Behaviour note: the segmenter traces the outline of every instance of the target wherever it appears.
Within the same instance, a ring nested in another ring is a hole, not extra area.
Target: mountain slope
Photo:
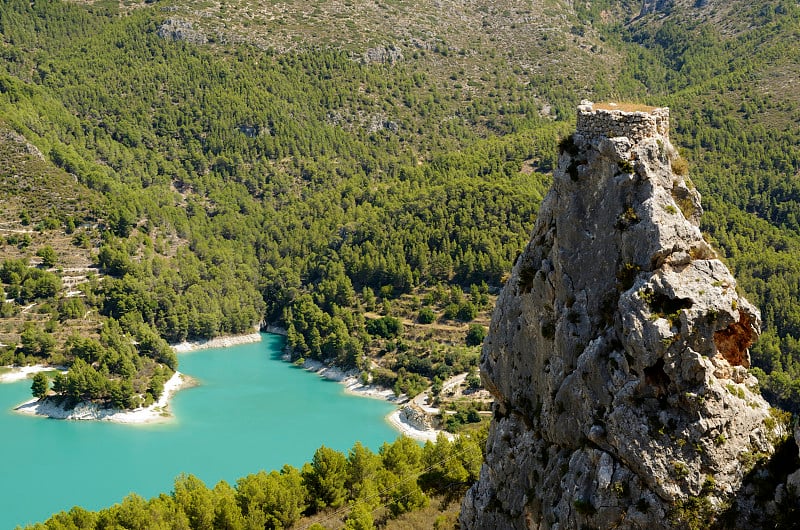
[[[81,297],[102,348],[66,347],[78,313],[63,293],[41,292],[26,346],[3,348],[3,362],[71,361],[79,353],[121,385],[129,371],[119,359],[136,354],[149,360],[134,388],[143,400],[159,389],[146,383],[168,341],[247,331],[264,320],[286,326],[294,354],[361,368],[363,376],[410,393],[476,364],[477,350],[461,343],[476,309],[486,311],[485,294],[500,288],[524,245],[557,161],[557,142],[574,128],[574,105],[583,98],[629,100],[673,107],[671,141],[692,162],[691,173],[707,207],[700,226],[724,257],[746,295],[762,310],[765,331],[752,350],[755,370],[770,400],[795,410],[800,400],[800,260],[799,195],[798,8],[794,2],[621,2],[453,3],[361,2],[277,3],[188,1],[36,3],[12,0],[0,5],[0,117],[12,132],[40,151],[45,160],[36,162],[58,195],[94,197],[87,206],[63,204],[68,216],[89,216],[77,252],[99,268],[99,282],[86,275]],[[28,257],[27,273],[39,277],[37,244],[65,242],[67,225],[40,233],[29,248],[3,236],[3,257]],[[31,301],[11,296],[4,306],[4,344],[21,343],[20,313]],[[416,319],[431,311],[437,321],[391,337],[382,318]],[[33,193],[28,214],[35,222],[52,216],[40,208]],[[4,188],[2,200],[16,202],[24,179]],[[2,281],[5,293],[22,288],[9,272]],[[112,387],[101,387],[96,399],[110,399]],[[40,189],[35,170],[29,188]]]
[[[258,5],[245,2],[199,5],[176,0],[151,4],[6,2],[0,10],[5,68],[1,103],[3,119],[53,162],[108,199],[94,244],[103,271],[117,278],[95,292],[103,315],[145,325],[171,341],[247,330],[264,318],[293,327],[292,344],[298,355],[327,358],[366,368],[360,352],[392,346],[364,330],[362,304],[378,293],[386,317],[396,296],[415,293],[421,298],[437,281],[467,289],[484,281],[496,288],[519,251],[554,162],[555,140],[569,130],[574,103],[582,97],[634,99],[675,106],[673,141],[696,162],[695,180],[710,207],[702,222],[764,314],[767,339],[754,349],[754,364],[773,375],[761,377],[773,397],[788,407],[797,397],[796,339],[800,325],[795,267],[797,248],[798,108],[793,73],[797,66],[797,6],[780,0],[755,7],[742,3],[659,3],[643,11],[641,3],[599,2],[576,6],[557,2],[488,4],[327,3]],[[767,256],[758,269],[751,267],[752,256]],[[342,307],[354,308],[358,318],[344,318]]]

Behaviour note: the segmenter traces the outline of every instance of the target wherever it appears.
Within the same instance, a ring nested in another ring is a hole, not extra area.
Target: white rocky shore
[[[142,407],[132,410],[123,410],[111,408],[104,408],[94,403],[80,403],[72,409],[64,409],[52,399],[33,399],[16,407],[15,411],[20,413],[41,416],[57,419],[78,420],[94,420],[111,421],[119,423],[134,424],[156,423],[168,421],[172,418],[168,407],[170,398],[180,389],[192,385],[192,379],[176,371],[171,378],[165,383],[163,391],[158,401],[147,407]]]
[[[8,369],[11,371],[0,374],[0,383],[8,383],[23,380],[38,372],[49,371],[61,369],[60,367],[53,367],[42,365],[32,365],[34,366],[14,367],[3,367]]]
[[[24,414],[43,416],[57,419],[111,421],[128,424],[144,424],[170,421],[173,417],[169,411],[169,400],[178,390],[195,384],[191,378],[177,371],[165,384],[163,393],[157,402],[149,406],[131,410],[104,408],[94,403],[82,403],[67,411],[51,399],[42,400],[32,399],[15,407],[15,411]],[[430,414],[430,410],[419,410],[416,401],[410,403],[406,395],[396,396],[392,390],[374,385],[363,385],[359,379],[359,372],[355,370],[346,372],[338,368],[327,366],[317,361],[307,360],[302,367],[327,379],[343,383],[346,392],[358,396],[384,400],[404,406],[387,415],[387,422],[404,435],[419,441],[435,441],[440,432],[452,439],[452,434],[433,428],[426,414]],[[244,344],[260,342],[262,338],[260,332],[251,334],[220,337],[206,341],[183,342],[172,346],[176,353],[183,354],[204,349],[229,347]],[[42,371],[51,371],[58,368],[41,365],[14,368],[9,372],[0,374],[0,383],[18,381]]]
[[[396,396],[392,390],[373,385],[363,385],[359,379],[359,372],[355,370],[345,372],[338,368],[327,366],[320,362],[312,360],[306,360],[303,365],[305,369],[313,372],[327,379],[342,383],[345,388],[345,392],[359,396],[385,400],[402,405],[408,402],[406,395]],[[435,441],[440,432],[452,440],[453,435],[444,431],[432,428],[430,422],[425,420],[424,415],[418,411],[412,402],[390,413],[386,418],[389,424],[406,436],[419,441]]]
[[[186,341],[172,345],[173,350],[179,354],[206,349],[230,347],[238,345],[256,343],[262,340],[261,333],[255,332],[250,334],[240,335],[224,336],[202,341]]]
[[[18,406],[14,410],[20,413],[47,417],[56,419],[109,421],[128,424],[146,424],[170,421],[172,416],[169,410],[169,400],[181,388],[192,386],[196,383],[188,376],[176,371],[171,378],[165,383],[163,392],[158,401],[149,406],[131,410],[105,408],[93,403],[81,403],[71,409],[65,409],[53,399],[32,399]],[[177,353],[182,354],[198,350],[261,342],[261,333],[251,333],[251,334],[220,337],[205,341],[184,342],[171,346]],[[32,374],[43,371],[50,371],[56,368],[40,365],[12,368],[10,372],[0,375],[0,382],[12,382],[27,378]]]

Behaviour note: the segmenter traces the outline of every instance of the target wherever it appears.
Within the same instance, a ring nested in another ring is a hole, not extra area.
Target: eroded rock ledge
[[[668,137],[669,111],[665,108],[632,108],[581,103],[576,134],[562,141],[553,186],[543,203],[530,242],[518,260],[498,302],[482,354],[482,377],[497,401],[480,479],[463,501],[461,521],[464,528],[682,528],[695,515],[714,518],[739,491],[756,455],[772,454],[774,441],[784,434],[757,390],[757,380],[749,374],[749,347],[759,334],[760,312],[737,293],[735,280],[699,232],[700,199]]]

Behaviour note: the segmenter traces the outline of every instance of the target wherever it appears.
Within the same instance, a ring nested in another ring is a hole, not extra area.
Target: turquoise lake
[[[53,420],[16,414],[10,409],[30,398],[30,380],[0,385],[0,529],[42,521],[56,512],[78,505],[95,510],[119,502],[132,491],[146,498],[172,490],[174,478],[184,471],[200,477],[209,487],[223,479],[233,484],[237,478],[262,469],[278,469],[286,463],[299,467],[311,458],[321,444],[345,452],[358,440],[376,451],[384,441],[393,441],[399,435],[384,419],[395,408],[391,403],[344,394],[344,387],[280,360],[283,337],[265,334],[261,343],[180,354],[180,371],[198,380],[200,386],[179,391],[170,402],[174,418],[170,423],[139,425]]]

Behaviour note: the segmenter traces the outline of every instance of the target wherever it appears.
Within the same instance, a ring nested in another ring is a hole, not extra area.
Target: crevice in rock
[[[556,325],[551,319],[545,319],[540,322],[540,332],[543,338],[547,339],[552,341],[555,336]]]
[[[626,291],[632,287],[638,274],[642,270],[638,264],[629,263],[625,263],[617,270],[616,277],[618,281],[617,287],[620,292]]]
[[[693,302],[688,298],[672,298],[662,293],[658,293],[648,290],[643,298],[653,314],[668,320],[674,325],[677,320],[679,315],[682,310],[692,308]]]
[[[654,395],[658,398],[665,396],[671,380],[664,370],[664,366],[665,364],[663,359],[658,359],[658,361],[652,366],[644,368],[645,384],[653,390]]]
[[[579,167],[587,163],[585,159],[572,158],[570,164],[568,165],[567,172],[570,176],[571,180],[575,182],[579,180]]]
[[[518,287],[520,294],[525,294],[530,293],[532,289],[533,283],[537,270],[531,266],[532,267],[525,267],[521,268],[519,274]]]
[[[673,315],[684,309],[688,309],[692,307],[693,301],[687,298],[670,298],[669,296],[659,293],[654,293],[651,300],[649,302],[649,306],[653,313],[662,316],[669,315]]]
[[[531,420],[524,411],[515,408],[511,410],[511,414],[517,416],[522,422],[526,428],[526,429],[530,431],[534,430],[534,426]]]
[[[745,312],[740,312],[740,319],[723,330],[714,331],[714,342],[719,353],[729,362],[731,366],[744,366],[746,369],[750,367],[748,352],[748,348],[755,341],[755,333],[752,327],[749,316]]]
[[[615,321],[615,316],[618,308],[619,300],[619,292],[615,291],[606,293],[606,294],[600,304],[599,308],[599,315],[602,323],[606,326],[613,326]]]

